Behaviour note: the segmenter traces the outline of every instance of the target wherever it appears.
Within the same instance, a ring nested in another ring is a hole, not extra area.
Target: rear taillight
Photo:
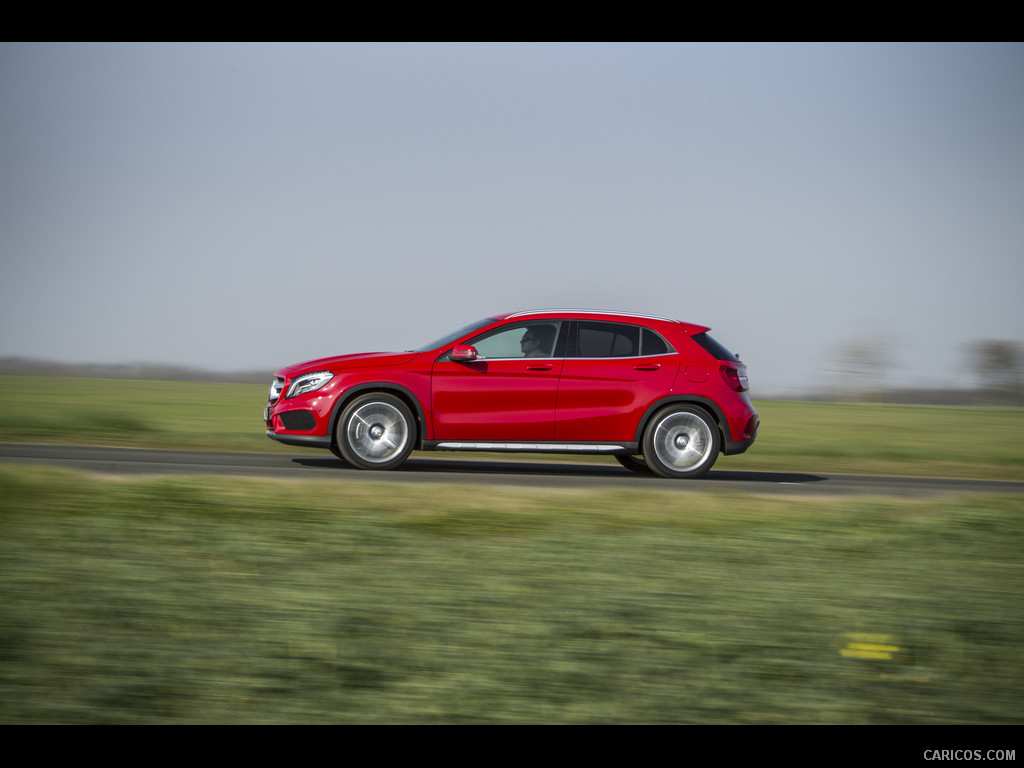
[[[728,386],[735,391],[742,392],[748,390],[748,379],[745,365],[728,364],[720,366],[720,371],[723,378]]]

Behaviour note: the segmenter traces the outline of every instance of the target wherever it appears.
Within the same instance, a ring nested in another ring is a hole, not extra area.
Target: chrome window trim
[[[652,355],[620,356],[598,357],[569,357],[559,358],[567,361],[572,360],[627,360],[644,360],[657,357],[678,356],[679,352],[671,352],[667,353],[660,353]]]

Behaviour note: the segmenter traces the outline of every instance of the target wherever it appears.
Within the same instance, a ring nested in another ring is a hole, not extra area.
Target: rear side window
[[[719,360],[735,360],[739,358],[731,352],[706,332],[702,332],[691,337],[713,357]]]
[[[633,357],[666,354],[674,351],[660,335],[649,329],[634,325],[610,322],[592,321],[579,321],[578,326],[575,356],[585,358]]]
[[[589,358],[620,357],[638,356],[639,352],[640,327],[608,322],[588,322],[584,321],[579,323],[577,356]]]

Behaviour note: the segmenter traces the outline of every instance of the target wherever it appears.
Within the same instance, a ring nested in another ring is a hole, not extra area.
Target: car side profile
[[[696,478],[708,472],[720,454],[744,453],[755,440],[760,420],[749,399],[746,365],[708,334],[708,327],[652,316],[598,311],[540,310],[492,316],[457,330],[418,349],[404,352],[343,355],[288,366],[275,373],[264,414],[267,436],[284,444],[323,447],[356,468],[385,470],[400,466],[413,450],[472,451],[510,451],[612,455],[628,469],[673,478]]]

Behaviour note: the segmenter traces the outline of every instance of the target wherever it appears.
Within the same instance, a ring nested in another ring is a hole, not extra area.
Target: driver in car
[[[520,343],[522,351],[525,357],[547,357],[551,356],[555,333],[554,327],[549,325],[527,327]]]

